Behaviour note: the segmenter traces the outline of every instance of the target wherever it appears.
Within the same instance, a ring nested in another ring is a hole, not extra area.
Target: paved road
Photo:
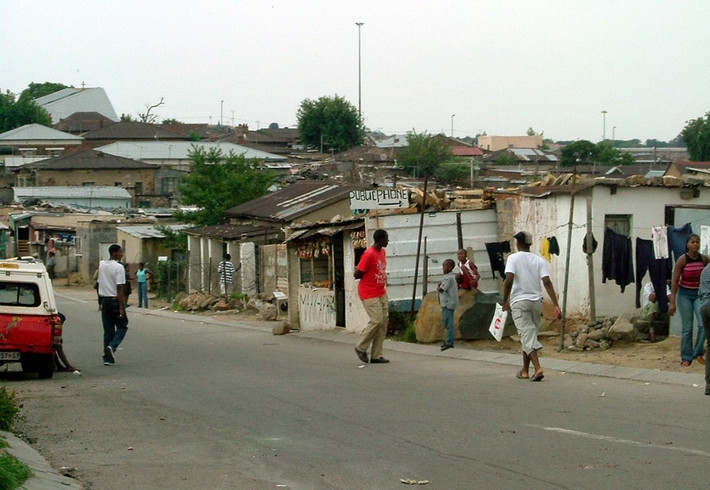
[[[321,333],[272,336],[269,329],[186,315],[129,308],[130,331],[113,367],[101,364],[101,334],[95,300],[89,293],[60,293],[58,302],[69,319],[65,331],[66,352],[82,370],[82,377],[62,373],[47,381],[5,375],[11,386],[24,396],[27,433],[55,467],[77,468],[73,473],[90,488],[382,489],[404,488],[400,480],[429,481],[427,488],[682,488],[704,486],[710,454],[707,420],[710,406],[701,389],[693,385],[577,374],[548,368],[543,383],[516,380],[514,360],[472,361],[456,348],[441,356],[434,347],[386,344],[390,365],[361,366],[353,351],[355,336],[345,333]]]

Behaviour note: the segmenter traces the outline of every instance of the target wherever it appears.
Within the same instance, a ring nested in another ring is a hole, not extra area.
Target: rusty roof
[[[250,238],[282,233],[281,229],[276,226],[272,227],[245,225],[216,225],[212,226],[195,227],[181,230],[184,234],[229,240],[236,240],[244,238]]]
[[[336,202],[349,198],[349,193],[358,187],[350,185],[343,185],[338,183],[313,181],[302,181],[290,185],[280,190],[253,200],[230,209],[225,212],[227,217],[238,218],[252,218],[279,223],[289,222],[304,215]]]

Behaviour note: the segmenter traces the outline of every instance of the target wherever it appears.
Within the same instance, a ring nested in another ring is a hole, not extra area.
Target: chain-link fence
[[[173,301],[179,292],[187,291],[187,261],[159,261],[156,268],[155,275],[156,296],[162,300]]]

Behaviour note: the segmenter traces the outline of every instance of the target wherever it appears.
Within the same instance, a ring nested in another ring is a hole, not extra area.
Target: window
[[[95,186],[95,183],[93,182],[84,182],[80,185],[85,186]]]
[[[605,215],[605,226],[613,230],[614,232],[628,236],[630,236],[631,228],[631,219],[632,215]]]
[[[13,306],[36,307],[40,305],[41,301],[38,285],[31,283],[22,283],[6,282],[0,284],[0,305],[7,306]]]
[[[135,185],[135,194],[137,195],[141,195],[143,192],[143,187],[142,182],[136,182]]]
[[[322,287],[332,289],[332,284],[330,270],[330,257],[321,255],[322,256],[300,259],[301,284],[305,284],[307,283],[314,287]]]

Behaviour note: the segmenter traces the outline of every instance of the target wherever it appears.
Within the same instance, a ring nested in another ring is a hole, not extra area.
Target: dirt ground
[[[670,337],[658,342],[616,342],[607,350],[592,350],[579,352],[565,351],[559,352],[560,338],[556,332],[543,332],[539,338],[544,347],[539,355],[544,366],[544,358],[552,358],[584,362],[670,371],[703,374],[705,367],[696,362],[689,367],[680,366],[680,337]],[[458,341],[456,347],[513,353],[521,353],[520,344],[516,336],[504,338],[500,343],[493,339],[487,340]],[[211,311],[204,311],[197,314],[222,318],[226,316],[232,319],[246,322],[261,320],[255,311],[248,310],[237,312],[221,312],[217,314]],[[150,309],[170,308],[172,304],[150,297]],[[137,297],[133,294],[130,299],[131,307],[137,307]]]

